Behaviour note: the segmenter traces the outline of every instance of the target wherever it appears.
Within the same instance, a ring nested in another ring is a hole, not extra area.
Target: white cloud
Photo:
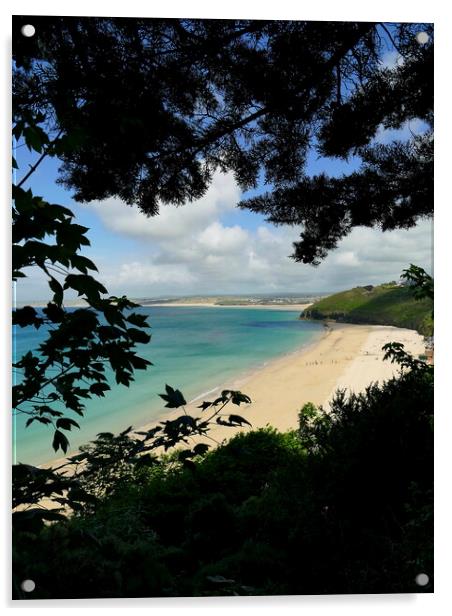
[[[170,281],[174,284],[187,286],[195,282],[193,277],[186,267],[170,265],[157,265],[136,261],[129,263],[125,263],[121,265],[119,271],[115,273],[114,279],[110,280],[110,284],[117,284],[121,285],[128,284],[132,281],[136,284],[140,284],[146,287],[146,285],[165,284]]]
[[[420,135],[426,132],[429,128],[428,124],[419,118],[414,118],[413,120],[408,120],[398,129],[388,129],[381,125],[379,126],[373,141],[382,144],[388,144],[395,140],[404,141],[410,139],[414,136]]]
[[[404,62],[404,58],[395,50],[390,50],[384,54],[380,60],[380,64],[382,68],[393,69],[398,66],[403,66]]]
[[[342,249],[342,251],[338,252],[335,256],[335,261],[337,265],[342,265],[348,267],[359,267],[360,263],[356,253],[350,250],[346,250]]]
[[[216,173],[207,194],[197,201],[179,207],[172,205],[161,205],[159,215],[152,217],[147,217],[140,212],[137,207],[127,207],[120,201],[114,198],[85,206],[91,208],[96,207],[100,217],[108,228],[117,232],[140,239],[174,239],[197,231],[215,220],[222,214],[233,209],[240,197],[240,191],[231,174]]]
[[[403,269],[411,262],[431,269],[431,222],[422,222],[415,229],[382,233],[375,229],[357,228],[316,268],[295,262],[287,256],[293,252],[292,242],[299,240],[300,229],[260,223],[253,227],[254,220],[251,214],[244,218],[234,208],[241,195],[231,175],[217,174],[207,194],[201,200],[179,207],[163,206],[159,215],[148,219],[135,208],[129,208],[115,199],[99,204],[96,210],[107,228],[123,236],[137,238],[137,251],[132,255],[119,255],[119,265],[102,261],[101,274],[111,292],[124,293],[139,297],[172,294],[245,293],[331,291],[361,284],[373,284],[398,278]],[[230,224],[224,222],[225,214]]]
[[[197,238],[200,248],[217,254],[227,254],[232,251],[240,250],[248,244],[249,236],[247,232],[239,226],[226,227],[217,221],[208,226],[199,234]]]

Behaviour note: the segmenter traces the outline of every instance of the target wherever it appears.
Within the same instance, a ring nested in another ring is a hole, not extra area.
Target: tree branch
[[[317,86],[318,77],[331,70],[339,64],[342,59],[359,41],[364,36],[371,30],[376,27],[376,23],[365,23],[359,25],[358,30],[339,46],[327,61],[317,70],[316,74],[304,80],[300,87],[300,91],[308,92]],[[190,153],[191,156],[195,156],[201,152],[204,148],[214,143],[231,132],[232,133],[249,124],[270,113],[275,113],[275,110],[268,106],[259,109],[255,112],[237,121],[230,123],[225,122],[222,128],[218,128],[200,139],[190,147],[194,148]],[[185,149],[189,150],[190,148],[179,147],[172,151],[156,155],[149,158],[150,161],[159,159],[163,160],[169,157],[183,153]]]
[[[61,136],[63,130],[61,129],[58,133],[54,140],[50,142],[46,150],[42,154],[35,164],[31,166],[29,171],[27,173],[22,179],[17,186],[18,188],[22,186],[33,173],[49,153],[49,147],[55,143],[57,139]]]
[[[393,46],[400,55],[403,56],[402,52],[400,50],[394,40],[390,32],[383,23],[380,23],[380,25],[387,35],[391,42]]]

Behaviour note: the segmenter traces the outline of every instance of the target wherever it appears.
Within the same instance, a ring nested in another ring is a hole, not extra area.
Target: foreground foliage
[[[40,425],[52,430],[52,448],[67,453],[69,445],[68,432],[80,426],[73,416],[84,417],[87,401],[93,397],[104,397],[106,392],[111,389],[108,379],[109,372],[113,373],[115,382],[128,387],[133,380],[135,371],[147,369],[152,363],[137,354],[138,345],[150,342],[149,326],[146,316],[132,310],[139,306],[125,297],[109,296],[107,290],[91,273],[98,271],[96,265],[81,252],[90,244],[87,234],[88,228],[75,223],[73,211],[61,205],[50,203],[24,186],[45,156],[54,157],[75,147],[72,135],[58,133],[53,139],[43,127],[44,115],[25,109],[13,108],[14,122],[13,137],[39,156],[37,161],[12,188],[12,278],[17,284],[32,272],[42,276],[48,285],[49,300],[41,311],[29,305],[14,308],[12,314],[12,327],[44,329],[48,335],[38,348],[13,359],[13,375],[12,402],[13,414],[27,416],[26,427]],[[76,295],[81,300],[79,309],[69,309],[65,304],[68,292]],[[13,157],[13,168],[20,168]]]
[[[229,412],[226,408],[230,403],[237,406],[250,403],[251,399],[240,391],[224,390],[213,401],[204,401],[197,407],[202,410],[199,417],[188,414],[185,408],[186,402],[181,391],[166,385],[166,393],[159,396],[166,401],[165,407],[172,409],[182,409],[183,414],[163,421],[146,431],[134,431],[131,426],[117,435],[109,432],[99,433],[94,441],[80,447],[80,451],[64,460],[55,468],[41,468],[26,464],[13,465],[13,476],[12,523],[14,532],[33,533],[40,531],[48,521],[63,520],[74,512],[93,510],[100,499],[115,492],[120,492],[128,482],[133,481],[138,470],[160,464],[157,454],[179,446],[178,450],[173,452],[173,459],[186,467],[192,468],[194,458],[205,453],[210,448],[209,441],[219,443],[208,434],[213,425],[219,425],[234,428],[251,424],[242,416]]]
[[[370,386],[364,394],[347,396],[339,391],[331,404],[330,414],[309,404],[300,411],[299,430],[282,434],[269,427],[236,436],[227,444],[193,457],[188,466],[176,454],[159,458],[158,464],[132,466],[130,476],[124,476],[119,490],[116,483],[71,517],[14,536],[14,578],[18,582],[29,577],[37,582],[34,596],[43,598],[278,594],[402,592],[432,591],[432,582],[423,589],[415,585],[416,574],[423,572],[432,577],[432,490],[433,456],[432,418],[433,368],[410,358],[400,346],[388,345],[387,356],[405,365],[401,377],[379,386]]]

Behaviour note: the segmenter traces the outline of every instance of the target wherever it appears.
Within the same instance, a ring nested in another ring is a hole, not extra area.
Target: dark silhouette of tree
[[[232,171],[243,191],[266,183],[268,192],[241,202],[240,206],[266,215],[271,223],[301,226],[302,232],[293,254],[295,260],[316,264],[356,226],[378,226],[384,230],[412,227],[420,217],[432,215],[432,126],[433,26],[426,24],[229,20],[20,17],[15,20],[14,29],[31,20],[38,33],[33,38],[15,37],[14,114],[17,122],[31,109],[44,114],[43,123],[56,134],[71,136],[71,145],[57,152],[62,161],[60,182],[74,191],[75,200],[86,201],[117,196],[129,204],[137,203],[143,212],[155,216],[161,203],[182,204],[205,194],[215,170]],[[353,155],[361,161],[358,169],[338,177],[306,174],[306,160],[313,151],[323,156],[347,159]],[[397,129],[417,118],[430,127],[424,134],[382,145],[373,140],[380,127]],[[396,50],[404,61],[388,69],[380,61],[387,49]],[[421,46],[414,36],[421,30],[429,34],[429,41]]]
[[[137,354],[137,344],[149,342],[147,316],[131,311],[138,306],[125,297],[108,296],[106,288],[91,275],[97,269],[95,264],[80,252],[90,243],[86,235],[87,228],[75,223],[72,211],[58,204],[49,203],[29,189],[23,189],[24,180],[30,177],[43,157],[70,147],[71,135],[57,136],[52,141],[39,124],[41,117],[30,112],[14,125],[13,134],[18,139],[23,139],[28,148],[40,155],[37,164],[33,165],[21,181],[12,186],[13,205],[12,216],[12,276],[14,281],[26,278],[30,268],[38,269],[47,280],[50,296],[47,304],[41,311],[29,305],[13,310],[12,319],[13,326],[47,329],[47,336],[37,349],[31,350],[13,362],[14,380],[12,392],[13,413],[27,416],[26,426],[41,424],[52,429],[54,450],[67,452],[70,443],[65,433],[80,426],[70,415],[83,416],[87,399],[104,396],[111,388],[107,376],[110,370],[117,383],[128,387],[133,380],[135,370],[145,369],[152,363]],[[83,301],[80,307],[72,310],[65,307],[65,293],[72,289]],[[19,167],[13,157],[13,167]]]
[[[434,298],[434,279],[422,268],[410,263],[410,267],[404,270],[401,276],[404,279],[409,283],[413,291],[414,297],[419,300],[426,298],[433,300]]]

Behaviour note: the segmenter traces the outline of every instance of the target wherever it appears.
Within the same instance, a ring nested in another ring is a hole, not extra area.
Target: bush
[[[69,518],[49,525],[33,536],[17,535],[13,561],[16,581],[28,577],[38,582],[33,597],[199,596],[204,595],[411,592],[432,591],[432,583],[419,589],[414,582],[417,573],[426,572],[432,581],[432,493],[433,457],[432,412],[433,378],[431,367],[415,360],[412,370],[380,386],[372,385],[363,394],[347,396],[339,391],[332,401],[330,414],[310,404],[301,409],[299,432],[280,433],[270,427],[238,435],[226,444],[195,459],[195,464],[186,467],[167,457],[159,465],[140,469],[140,480],[132,479],[99,500],[95,509],[87,508]]]

